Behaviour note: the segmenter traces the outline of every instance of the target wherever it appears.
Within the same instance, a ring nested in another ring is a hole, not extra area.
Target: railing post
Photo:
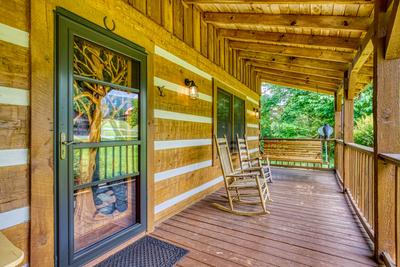
[[[344,111],[343,126],[343,142],[344,140],[343,155],[344,164],[343,172],[343,189],[345,192],[349,185],[350,155],[350,149],[346,148],[346,143],[353,143],[354,114],[354,101],[348,93],[349,91],[349,79],[346,74],[346,76],[344,79],[344,108],[343,113]]]
[[[374,170],[375,222],[375,255],[378,259],[382,252],[387,252],[394,259],[396,246],[395,237],[395,180],[396,178],[394,165],[388,164],[378,158],[380,153],[400,153],[400,147],[400,59],[390,60],[385,60],[386,38],[386,22],[387,10],[386,3],[389,1],[375,1],[375,13],[374,17],[375,21],[374,50],[374,96],[373,100],[374,104]]]

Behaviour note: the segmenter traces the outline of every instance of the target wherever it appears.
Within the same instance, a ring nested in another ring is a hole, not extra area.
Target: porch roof
[[[373,71],[373,47],[371,39],[373,32],[374,1],[368,0],[334,0],[320,1],[298,0],[219,0],[215,1],[207,0],[183,0],[188,4],[195,4],[203,13],[203,18],[205,22],[214,26],[221,41],[229,43],[229,49],[237,52],[238,60],[248,68],[254,80],[323,93],[332,94],[341,90],[344,76],[346,72],[356,74],[352,78],[351,94],[356,94],[372,81]]]

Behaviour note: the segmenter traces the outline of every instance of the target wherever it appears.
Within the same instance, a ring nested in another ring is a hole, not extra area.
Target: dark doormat
[[[188,253],[188,250],[176,246],[171,244],[149,236],[145,236],[136,242],[130,245],[96,265],[95,267],[171,267],[181,259],[184,255]]]

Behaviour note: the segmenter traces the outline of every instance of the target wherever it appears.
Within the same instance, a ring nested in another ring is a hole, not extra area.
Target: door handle
[[[71,145],[72,144],[78,143],[79,142],[71,141],[64,141],[63,140],[62,145],[67,146]]]
[[[67,145],[68,146],[72,144],[78,143],[80,142],[71,141],[67,141],[66,138],[66,134],[63,132],[61,132],[60,135],[60,159],[62,160],[66,158],[67,149]]]

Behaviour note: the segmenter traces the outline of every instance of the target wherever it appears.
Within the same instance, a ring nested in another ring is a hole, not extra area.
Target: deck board
[[[188,255],[178,263],[178,266],[378,266],[372,258],[373,253],[368,238],[354,212],[350,208],[339,187],[333,174],[328,172],[288,169],[273,169],[275,182],[270,185],[272,196],[274,201],[269,205],[270,215],[253,217],[238,216],[217,210],[209,204],[221,200],[225,190],[221,189],[160,224],[151,235],[189,249]]]

